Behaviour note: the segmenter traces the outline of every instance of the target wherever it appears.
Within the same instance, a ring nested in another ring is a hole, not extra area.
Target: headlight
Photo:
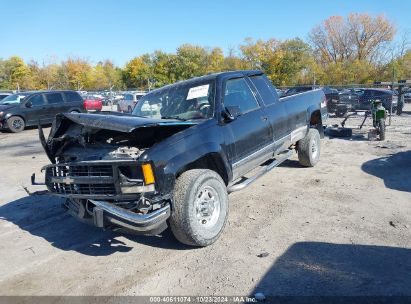
[[[144,164],[140,167],[126,166],[119,166],[119,175],[121,192],[124,194],[151,192],[155,191],[155,185],[154,187],[155,180],[153,170],[150,164]]]

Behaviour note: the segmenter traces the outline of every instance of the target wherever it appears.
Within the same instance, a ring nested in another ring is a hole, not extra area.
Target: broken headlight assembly
[[[152,165],[148,163],[141,166],[119,166],[119,179],[121,191],[124,194],[134,194],[140,193],[151,192],[155,191],[155,179],[153,171]]]

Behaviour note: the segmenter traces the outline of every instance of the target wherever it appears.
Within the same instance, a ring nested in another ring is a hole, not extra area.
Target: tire
[[[205,169],[194,169],[185,172],[178,177],[175,186],[172,213],[169,222],[174,236],[182,243],[193,246],[204,247],[214,243],[220,236],[225,226],[228,216],[228,196],[226,186],[222,179],[216,172]],[[213,198],[215,203],[211,206],[206,202]],[[211,215],[206,212],[212,207]],[[199,209],[200,205],[204,209]],[[199,212],[203,210],[203,213]]]
[[[351,137],[352,135],[352,130],[351,128],[337,127],[330,127],[326,129],[326,133],[328,136],[335,137]]]
[[[10,131],[14,133],[17,133],[23,131],[25,127],[25,122],[23,118],[19,116],[11,116],[11,117],[7,119],[7,126]]]
[[[378,124],[379,133],[379,137],[380,141],[381,141],[385,140],[386,136],[385,124],[385,120],[383,119],[379,119]]]
[[[315,166],[318,161],[320,156],[320,136],[318,130],[310,128],[306,136],[298,142],[298,158],[301,165],[307,167],[311,167]]]
[[[335,113],[337,117],[341,117],[340,118],[345,116],[347,114],[348,110],[346,109],[337,109]]]
[[[396,113],[399,117],[402,113],[403,111],[403,103],[401,102],[399,102],[396,109]]]

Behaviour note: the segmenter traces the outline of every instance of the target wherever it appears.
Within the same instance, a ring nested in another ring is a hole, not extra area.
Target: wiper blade
[[[187,121],[187,119],[182,118],[178,116],[162,116],[161,119],[174,119],[182,121]]]

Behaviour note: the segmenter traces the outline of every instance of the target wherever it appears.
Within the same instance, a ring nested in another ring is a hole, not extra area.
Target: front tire
[[[312,167],[316,165],[319,160],[320,156],[320,137],[319,133],[317,129],[310,128],[306,136],[298,142],[298,158],[301,165],[307,167]]]
[[[11,117],[7,119],[7,126],[10,131],[14,133],[17,133],[23,131],[25,127],[25,122],[23,118],[18,116],[11,116]]]
[[[171,229],[175,237],[182,243],[193,246],[205,247],[215,242],[221,234],[225,226],[228,216],[228,196],[226,186],[222,179],[216,172],[205,169],[195,169],[184,172],[180,175],[176,181],[174,193],[173,208],[170,220]]]

